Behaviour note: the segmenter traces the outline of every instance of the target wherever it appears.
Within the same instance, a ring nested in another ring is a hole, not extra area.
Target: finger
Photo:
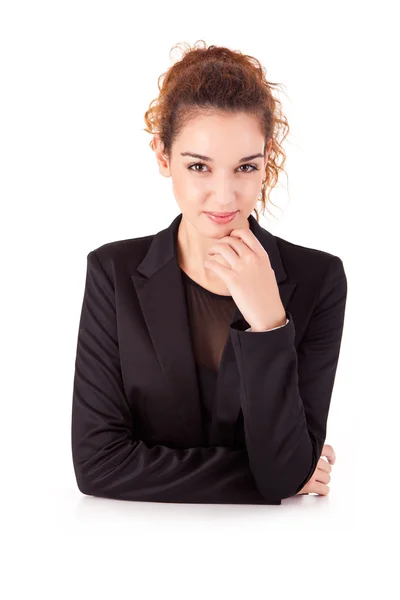
[[[318,468],[325,471],[326,472],[330,473],[332,471],[332,467],[330,463],[327,462],[324,458],[320,458],[318,462],[317,467]]]
[[[236,253],[237,256],[243,256],[247,253],[251,251],[247,245],[240,239],[228,236],[227,236],[215,241],[214,245],[207,252],[212,252],[216,249],[217,245],[223,247],[222,244],[232,249],[232,252]]]
[[[327,484],[331,481],[331,477],[329,473],[321,469],[317,468],[313,476],[315,481],[322,483]]]
[[[260,255],[261,251],[265,252],[264,248],[256,237],[250,229],[245,229],[242,228],[238,229],[234,229],[230,234],[230,236],[238,238],[242,240],[245,245],[251,250],[258,255]]]
[[[323,483],[317,482],[318,481],[314,482],[312,492],[309,493],[317,493],[317,494],[325,496],[329,494],[330,490],[329,486],[328,486]]]
[[[232,272],[230,267],[226,267],[221,264],[215,260],[211,258],[209,259],[204,261],[204,267],[211,270],[221,277],[222,280],[226,282],[227,275]]]
[[[332,446],[328,444],[324,444],[322,451],[321,456],[325,456],[331,464],[335,464],[336,460],[336,455],[334,450]]]
[[[221,255],[232,268],[236,263],[239,257],[233,249],[229,246],[225,244],[224,245],[220,244],[218,248],[215,246],[207,251],[207,256],[211,257],[215,255]]]

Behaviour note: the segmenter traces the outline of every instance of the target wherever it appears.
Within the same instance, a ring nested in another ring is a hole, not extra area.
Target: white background
[[[208,2],[137,3],[116,1],[9,1],[0,4],[0,100],[2,308],[2,381],[1,418],[3,572],[0,585],[2,598],[91,599],[303,598],[398,597],[397,563],[398,503],[399,330],[397,310],[399,303],[399,125],[398,26],[394,2]],[[157,78],[171,66],[170,49],[178,42],[194,43],[200,39],[256,56],[266,68],[270,80],[283,83],[287,93],[280,96],[292,131],[285,143],[287,173],[272,194],[276,219],[261,217],[263,227],[291,242],[327,251],[342,258],[348,281],[348,297],[341,353],[331,404],[326,443],[332,444],[337,454],[328,496],[305,496],[284,500],[281,506],[191,505],[115,501],[84,496],[76,488],[70,449],[70,426],[75,350],[88,252],[106,242],[152,234],[166,227],[179,212],[169,180],[160,176],[142,116],[158,93]]]

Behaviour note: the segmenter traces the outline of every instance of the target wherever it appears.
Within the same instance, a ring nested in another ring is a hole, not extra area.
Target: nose
[[[213,195],[214,197],[213,204],[215,208],[215,212],[232,212],[236,210],[234,206],[236,202],[236,193],[235,189],[234,184],[229,178],[222,176],[214,181],[215,183],[212,189]]]

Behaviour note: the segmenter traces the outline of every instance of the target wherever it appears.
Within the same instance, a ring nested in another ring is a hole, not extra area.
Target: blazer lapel
[[[196,374],[196,367],[192,349],[190,329],[177,250],[177,237],[179,224],[182,218],[181,212],[168,227],[155,234],[145,257],[131,276],[151,339],[171,394],[170,400],[175,407],[177,416],[180,420],[179,429],[183,447],[203,446],[204,438],[201,405]],[[254,216],[250,215],[248,219],[251,229],[268,253],[277,281],[283,305],[286,307],[296,284],[286,280],[286,275],[274,236],[259,225]],[[242,329],[250,327],[237,306],[231,322]],[[227,418],[234,426],[240,407],[236,406]]]

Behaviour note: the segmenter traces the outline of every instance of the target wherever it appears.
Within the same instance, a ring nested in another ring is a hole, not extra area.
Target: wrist
[[[288,318],[285,312],[285,315],[278,319],[255,323],[249,323],[250,326],[253,332],[260,332],[281,327],[287,323]]]

